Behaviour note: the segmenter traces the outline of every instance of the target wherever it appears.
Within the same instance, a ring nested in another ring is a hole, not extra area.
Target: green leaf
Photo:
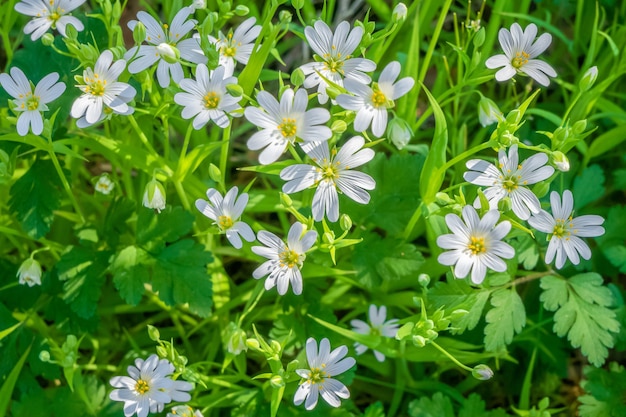
[[[363,242],[356,246],[353,257],[353,265],[357,273],[357,278],[361,283],[369,288],[376,288],[384,280],[391,280],[403,277],[415,272],[421,267],[424,262],[424,258],[420,252],[412,244],[404,243],[401,240],[389,238],[382,239],[377,233],[365,233],[363,236]]]
[[[485,338],[485,346],[487,351],[496,351],[501,349],[512,342],[514,334],[520,332],[524,326],[526,321],[526,313],[524,305],[521,299],[513,287],[510,289],[501,289],[494,292],[490,301],[493,307],[486,316],[487,325],[484,330]]]
[[[454,278],[448,282],[437,282],[433,288],[428,293],[428,301],[433,304],[433,309],[444,308],[448,314],[460,308],[469,312],[458,320],[451,323],[452,331],[453,334],[459,334],[465,331],[474,329],[482,316],[483,311],[490,294],[489,289],[475,288],[469,285],[468,280]]]
[[[117,197],[109,207],[105,216],[101,235],[106,239],[110,247],[116,247],[121,236],[129,231],[128,220],[134,215],[136,208],[136,203],[123,197]]]
[[[612,265],[619,269],[621,273],[626,273],[626,246],[623,237],[623,230],[626,230],[626,207],[622,206],[613,206],[609,211],[606,221],[604,225],[606,232],[603,236],[599,237],[597,240],[604,255]]]
[[[101,294],[101,288],[105,281],[105,276],[108,266],[108,262],[111,252],[105,251],[96,251],[80,246],[74,246],[69,249],[61,258],[56,266],[59,280],[65,281],[63,286],[64,292],[62,298],[78,316],[87,319],[93,316],[96,310],[98,301]]]
[[[582,175],[575,177],[572,191],[574,196],[575,209],[577,210],[583,208],[588,204],[600,198],[604,195],[605,189],[604,185],[605,177],[602,168],[598,165],[595,164],[590,166],[583,171]]]
[[[13,184],[10,191],[11,197],[9,201],[9,206],[12,213],[17,217],[26,233],[33,238],[37,239],[46,235],[49,231],[54,218],[53,211],[60,206],[62,194],[62,185],[52,162],[48,160],[37,160],[24,175]]]
[[[494,410],[486,411],[485,407],[485,403],[477,393],[471,393],[464,403],[462,407],[459,412],[458,417],[507,417],[508,415],[504,410],[499,408]]]
[[[512,246],[514,247],[517,258],[518,261],[523,264],[525,270],[533,270],[536,266],[539,259],[539,253],[536,242],[530,235],[525,234],[520,236],[515,240],[511,242]]]
[[[0,390],[0,417],[4,417],[7,413],[13,391],[23,366],[30,352],[32,345],[30,345],[27,349],[22,355],[9,374],[4,381]]]
[[[166,243],[174,242],[191,230],[195,216],[179,207],[175,207],[169,206],[158,214],[155,211],[143,208],[139,212],[137,223],[137,244],[149,251],[159,252],[164,247]]]
[[[567,280],[557,278],[552,276],[548,276],[541,279],[541,287],[544,291],[539,297],[548,311],[555,311],[553,331],[561,337],[567,334],[569,340],[574,348],[580,347],[583,354],[588,357],[589,361],[596,366],[601,366],[608,355],[608,349],[614,346],[614,340],[611,334],[619,331],[619,323],[615,318],[615,312],[606,307],[612,306],[613,298],[610,290],[604,286],[602,277],[596,273],[587,273],[577,275]]]
[[[367,407],[364,412],[363,417],[385,417],[385,414],[383,404],[379,401],[378,401],[373,404]]]
[[[422,85],[422,87],[427,96],[435,118],[435,130],[432,144],[430,149],[419,180],[419,188],[423,201],[427,204],[434,202],[436,193],[439,191],[445,177],[446,152],[448,140],[448,130],[445,116],[437,101],[431,94],[426,87]]]
[[[159,297],[168,305],[184,304],[188,303],[190,311],[202,317],[207,317],[211,314],[212,296],[212,282],[206,266],[213,258],[210,252],[205,252],[203,247],[191,240],[186,239],[177,242],[164,249],[157,257],[153,277],[153,289],[159,293]]]
[[[623,396],[626,391],[626,372],[624,366],[615,363],[611,363],[608,370],[587,366],[584,369],[585,379],[581,385],[587,394],[578,398],[581,403],[578,411],[581,417],[626,417],[626,398]]]
[[[446,397],[442,393],[438,392],[433,395],[432,399],[425,397],[413,401],[409,404],[408,413],[410,417],[455,417],[455,415],[450,398]]]
[[[135,246],[128,246],[112,258],[111,267],[113,274],[113,281],[121,296],[129,305],[138,305],[144,292],[144,284],[150,281],[149,271],[147,264],[150,260],[148,254],[142,249]]]

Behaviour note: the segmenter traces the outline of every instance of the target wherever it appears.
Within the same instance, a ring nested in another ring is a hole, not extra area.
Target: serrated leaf
[[[111,252],[105,251],[96,251],[80,246],[74,246],[62,256],[56,266],[59,280],[65,281],[63,287],[64,292],[62,298],[78,316],[88,319],[94,315],[101,292],[101,288],[105,281],[105,276],[108,266],[108,262]]]
[[[509,289],[501,289],[494,292],[490,301],[493,308],[487,313],[486,317],[487,325],[484,330],[485,338],[485,348],[489,351],[496,351],[501,349],[512,342],[514,334],[519,333],[525,325],[526,319],[526,313],[524,304],[514,288]]]
[[[485,403],[477,393],[473,393],[464,401],[463,405],[459,411],[458,417],[507,417],[508,415],[504,410],[499,408],[494,410],[486,411],[485,407]]]
[[[191,230],[195,216],[184,210],[180,206],[176,207],[169,206],[158,214],[155,211],[143,208],[139,212],[137,223],[137,244],[145,248],[150,251],[158,251],[165,246],[165,243],[174,242]]]
[[[129,246],[124,249],[115,256],[111,263],[111,269],[113,273],[113,281],[115,286],[119,291],[122,298],[130,305],[137,305],[141,299],[144,292],[144,283],[149,282],[150,277],[148,268],[149,258],[148,254],[142,249],[135,246]]]
[[[575,178],[572,191],[574,196],[575,209],[577,210],[584,207],[588,204],[600,198],[604,195],[605,189],[604,185],[605,177],[602,169],[599,165],[595,164],[586,168],[581,175]]]
[[[37,160],[24,175],[15,182],[11,188],[10,193],[9,208],[20,222],[24,231],[33,238],[37,239],[46,235],[49,231],[54,218],[53,211],[60,206],[62,195],[62,185],[52,162],[48,160]]]
[[[489,289],[475,288],[470,286],[466,280],[453,279],[449,282],[437,282],[433,288],[428,293],[428,301],[433,304],[434,309],[443,308],[449,313],[455,310],[459,309],[468,310],[467,314],[451,324],[454,329],[452,334],[460,334],[467,330],[472,330],[478,323],[490,294]]]
[[[212,282],[206,266],[213,258],[210,252],[205,252],[203,247],[191,240],[186,239],[177,242],[165,248],[156,258],[156,263],[154,267],[153,284],[153,289],[159,293],[159,297],[168,305],[183,304],[189,304],[189,310],[202,317],[207,317],[211,314],[212,298]]]
[[[385,417],[385,413],[384,411],[383,404],[379,401],[377,401],[377,402],[367,407],[364,412],[363,417]]]
[[[613,347],[614,341],[612,334],[619,331],[619,323],[615,318],[615,312],[607,308],[613,301],[610,290],[603,286],[603,279],[599,274],[593,273],[578,274],[568,280],[559,279],[551,276],[541,278],[541,287],[544,291],[540,298],[547,310],[555,311],[553,331],[561,338],[566,335],[574,348],[580,347],[583,354],[588,357],[589,361],[596,366],[601,366],[608,355],[608,348]]]
[[[588,366],[584,368],[585,379],[581,385],[588,394],[578,398],[581,403],[579,411],[581,417],[626,417],[626,398],[623,396],[626,391],[626,372],[624,366],[611,362],[609,370],[598,368]]]
[[[539,258],[539,253],[536,242],[530,235],[524,234],[517,239],[512,242],[511,243],[515,250],[518,262],[523,264],[525,270],[533,270],[536,266],[538,262]]]
[[[129,230],[127,223],[128,219],[133,215],[136,209],[136,203],[123,197],[118,197],[110,205],[105,216],[101,235],[105,238],[111,247],[116,247],[121,236]]]
[[[408,413],[410,417],[456,417],[453,409],[451,400],[439,392],[438,392],[433,395],[432,399],[425,397],[413,401],[409,404]]]

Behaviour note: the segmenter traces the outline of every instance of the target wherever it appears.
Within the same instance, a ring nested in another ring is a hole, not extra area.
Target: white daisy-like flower
[[[251,248],[254,253],[269,259],[253,271],[253,278],[259,279],[267,275],[264,289],[268,290],[276,286],[279,294],[284,296],[291,282],[294,294],[298,295],[302,293],[302,275],[300,271],[306,257],[305,252],[311,248],[317,239],[317,231],[307,231],[304,224],[297,222],[290,227],[286,244],[272,232],[260,231],[257,235],[257,240],[267,246],[255,246]]]
[[[396,82],[401,70],[400,62],[394,61],[386,66],[381,73],[378,82],[371,87],[353,79],[346,79],[344,83],[346,90],[355,95],[339,94],[336,100],[339,105],[346,109],[357,112],[354,122],[354,129],[358,132],[365,131],[371,125],[373,134],[377,137],[382,136],[386,130],[388,117],[388,109],[395,105],[394,100],[408,93],[414,87],[414,80],[410,77],[405,77]]]
[[[307,26],[304,31],[308,43],[313,50],[322,60],[321,62],[311,62],[300,67],[306,76],[303,84],[306,89],[317,86],[319,104],[324,104],[329,100],[326,90],[329,85],[327,80],[340,86],[344,86],[344,79],[352,79],[362,84],[370,84],[371,78],[364,73],[376,70],[376,65],[372,60],[361,58],[353,58],[352,54],[360,43],[364,32],[362,27],[356,27],[351,30],[348,22],[343,21],[338,25],[334,34],[325,22],[318,20],[313,27]]]
[[[32,258],[29,258],[23,262],[18,270],[17,275],[19,279],[19,284],[23,285],[26,284],[30,287],[37,285],[41,285],[41,281],[42,269],[39,262]]]
[[[580,261],[580,256],[587,261],[591,256],[591,249],[580,237],[596,237],[605,234],[605,229],[601,226],[605,220],[599,215],[585,215],[573,218],[574,205],[573,196],[570,190],[565,190],[561,199],[557,191],[553,191],[550,196],[552,215],[544,210],[532,216],[528,221],[531,226],[540,231],[548,234],[549,242],[545,260],[549,264],[556,258],[555,266],[559,269],[563,267],[567,257],[576,266]]]
[[[355,136],[336,152],[331,153],[327,142],[316,142],[303,144],[303,149],[313,161],[313,165],[305,164],[297,164],[289,166],[283,169],[280,174],[281,179],[289,181],[283,186],[283,192],[290,194],[315,186],[316,190],[312,204],[312,212],[315,221],[321,221],[325,214],[330,221],[335,222],[339,217],[339,211],[338,190],[360,204],[368,204],[370,197],[366,190],[373,190],[376,184],[373,178],[367,174],[351,170],[368,162],[376,155],[372,149],[362,149],[365,142],[361,136]]]
[[[126,61],[122,59],[113,62],[113,55],[110,50],[106,50],[98,58],[93,69],[89,67],[84,70],[82,78],[84,83],[76,86],[84,93],[74,101],[70,112],[71,116],[78,119],[77,126],[83,128],[97,123],[112,113],[126,115],[133,113],[134,109],[127,104],[136,96],[136,90],[127,83],[116,81],[126,66]]]
[[[245,108],[245,116],[249,121],[263,129],[251,136],[247,143],[248,149],[255,150],[264,149],[259,156],[260,163],[266,165],[275,162],[283,153],[289,144],[293,144],[298,138],[305,142],[318,141],[326,141],[333,135],[330,128],[324,125],[330,118],[330,114],[328,110],[321,108],[315,108],[307,111],[308,97],[306,90],[302,89],[295,92],[289,88],[283,92],[279,103],[271,94],[265,91],[260,91],[257,95],[257,101],[261,108],[249,107]]]
[[[511,229],[511,222],[503,221],[496,226],[500,214],[498,210],[489,210],[481,220],[475,209],[467,204],[462,210],[463,222],[458,215],[450,213],[444,217],[447,225],[453,233],[437,237],[437,245],[443,249],[450,250],[439,254],[438,261],[441,265],[454,266],[454,277],[461,279],[466,277],[471,269],[471,281],[476,284],[480,284],[484,279],[487,268],[499,272],[504,272],[507,268],[506,263],[500,258],[511,259],[515,254],[514,249],[508,244],[501,241]]]
[[[37,40],[45,34],[50,28],[58,30],[61,35],[66,37],[66,26],[71,25],[78,31],[84,30],[84,27],[80,20],[67,14],[83,4],[87,0],[22,0],[13,7],[17,12],[34,18],[27,23],[24,29],[24,34],[30,34],[33,41]]]
[[[537,25],[530,23],[523,32],[519,24],[513,23],[510,32],[505,27],[499,30],[498,38],[504,53],[493,56],[488,59],[485,64],[488,68],[493,69],[502,67],[495,75],[496,80],[502,82],[510,79],[520,72],[525,74],[544,86],[548,86],[550,82],[548,76],[553,77],[557,76],[556,72],[553,67],[545,62],[535,58],[547,49],[551,43],[552,39],[551,35],[547,33],[543,34],[535,41],[537,33]]]
[[[339,407],[342,399],[350,398],[350,392],[343,383],[333,378],[353,367],[357,363],[353,357],[345,357],[349,349],[343,345],[331,351],[330,341],[324,337],[320,342],[318,351],[317,341],[313,338],[309,338],[306,343],[306,352],[309,369],[297,369],[296,372],[300,377],[304,378],[294,396],[294,404],[298,406],[304,402],[306,410],[313,410],[316,406],[320,395],[330,406]]]
[[[470,170],[464,173],[464,179],[475,185],[489,187],[484,190],[485,197],[489,200],[491,209],[497,209],[498,202],[506,197],[510,198],[513,212],[522,220],[527,220],[532,213],[538,213],[541,208],[539,200],[527,186],[540,182],[548,178],[554,173],[554,167],[546,165],[549,159],[545,153],[538,153],[520,163],[517,144],[510,147],[508,157],[505,150],[500,148],[498,158],[498,166],[484,160],[477,159],[469,160],[465,166]],[[477,199],[475,206],[480,204]]]
[[[378,308],[372,304],[369,308],[369,324],[363,321],[358,319],[351,320],[350,324],[352,325],[355,332],[366,335],[382,336],[390,338],[394,338],[399,328],[398,319],[393,319],[386,321],[386,316],[387,310],[385,306]],[[368,347],[355,341],[355,350],[359,356],[368,350]],[[374,355],[379,362],[383,362],[385,357],[381,352],[374,350]]]
[[[225,35],[220,31],[217,39],[209,35],[209,40],[216,45],[219,55],[219,65],[224,66],[226,70],[226,74],[229,76],[233,74],[236,62],[246,65],[253,51],[254,45],[262,29],[261,25],[255,25],[256,17],[250,17],[239,25],[234,32],[230,31]]]
[[[110,194],[113,189],[115,185],[108,175],[106,174],[102,174],[98,179],[94,187],[96,191],[106,195]]]
[[[29,129],[36,135],[40,135],[43,131],[43,121],[42,112],[49,110],[46,104],[55,100],[65,91],[66,85],[62,82],[57,82],[59,78],[59,74],[55,72],[48,75],[41,79],[33,91],[30,83],[23,72],[17,66],[10,69],[10,74],[0,74],[0,85],[14,98],[13,102],[14,106],[13,110],[20,113],[17,122],[17,131],[19,135],[24,136],[28,134]]]
[[[145,360],[139,358],[135,360],[135,365],[127,368],[129,376],[117,376],[110,379],[110,384],[117,389],[113,390],[108,397],[113,401],[124,401],[124,415],[129,417],[136,413],[138,417],[146,417],[149,412],[163,412],[164,405],[172,401],[183,402],[188,402],[191,398],[188,392],[192,389],[193,385],[185,381],[173,380],[169,377],[175,370],[174,366],[166,359],[159,359],[157,355],[153,354]]]
[[[228,115],[235,116],[241,116],[231,113],[241,108],[238,103],[243,97],[234,97],[227,93],[226,86],[230,84],[236,84],[238,80],[234,77],[225,78],[225,68],[221,66],[210,72],[205,64],[198,64],[196,71],[196,80],[186,78],[181,80],[179,85],[185,92],[177,93],[174,97],[175,102],[184,107],[182,111],[182,118],[187,119],[194,118],[193,127],[198,130],[203,127],[211,120],[222,129],[231,124]]]
[[[240,249],[243,245],[241,238],[252,243],[255,239],[255,234],[248,224],[240,220],[242,214],[248,202],[248,193],[243,193],[238,196],[238,187],[234,186],[228,191],[224,197],[215,189],[209,188],[206,193],[208,201],[201,199],[197,199],[195,203],[196,208],[204,215],[213,220],[214,224],[218,226],[221,232],[225,233],[228,240],[236,249]]]
[[[170,25],[162,24],[149,14],[143,11],[138,12],[137,18],[146,28],[146,36],[145,41],[149,44],[131,48],[123,57],[128,60],[133,59],[129,64],[128,69],[131,74],[139,73],[158,62],[156,73],[159,84],[162,88],[167,88],[170,84],[170,79],[177,83],[184,78],[183,66],[170,56],[174,47],[180,53],[180,57],[188,61],[198,64],[206,62],[206,57],[197,53],[200,48],[199,39],[193,37],[182,40],[195,26],[197,21],[193,19],[187,20],[195,9],[191,6],[181,8],[175,16]],[[128,27],[133,31],[138,21],[133,20],[128,23]]]
[[[204,417],[200,410],[195,410],[189,406],[185,405],[181,405],[173,407],[170,413],[168,413],[166,417]]]

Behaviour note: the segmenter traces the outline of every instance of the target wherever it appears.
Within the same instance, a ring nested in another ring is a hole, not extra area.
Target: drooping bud
[[[40,264],[36,260],[32,258],[27,258],[21,265],[17,273],[17,277],[19,277],[19,284],[26,284],[30,287],[37,285],[41,285],[41,280],[42,270]]]
[[[157,210],[158,213],[165,208],[166,204],[166,193],[164,188],[162,184],[155,179],[153,179],[146,185],[143,197],[143,201],[142,203],[144,207]]]
[[[180,56],[180,52],[176,47],[171,45],[167,43],[162,43],[158,45],[157,44],[156,49],[157,53],[168,63],[173,64],[179,61]]]
[[[206,8],[206,0],[193,0],[192,5],[191,5],[195,10],[202,9]]]
[[[43,35],[41,39],[44,46],[50,46],[53,44],[54,40],[54,35],[51,34],[51,33],[47,33]]]
[[[94,187],[95,190],[105,195],[109,195],[115,186],[115,185],[108,175],[108,174],[105,173],[100,176],[97,181]]]
[[[403,21],[406,19],[407,13],[407,8],[405,4],[401,2],[397,4],[393,10],[392,15],[392,19],[396,21]]]
[[[418,275],[418,282],[420,285],[421,286],[425,288],[426,287],[429,285],[431,279],[429,275],[424,273]]]
[[[387,133],[389,138],[394,145],[400,150],[404,148],[409,142],[413,136],[413,132],[409,124],[404,120],[400,118],[396,117],[390,121],[387,129]]]
[[[227,347],[228,352],[234,355],[239,355],[242,351],[246,351],[249,348],[246,344],[247,336],[244,330],[238,327],[233,323],[231,323],[232,331],[228,340]]]
[[[480,124],[484,127],[488,126],[492,124],[496,123],[501,120],[503,114],[498,107],[495,102],[483,96],[479,102],[478,111],[478,115]]]
[[[554,164],[557,169],[562,172],[568,172],[570,168],[569,160],[568,159],[563,152],[557,151],[556,151],[552,153],[553,161],[554,159]]]
[[[587,70],[581,79],[579,86],[580,90],[584,92],[590,89],[594,84],[597,78],[598,72],[597,66],[593,66]]]
[[[486,365],[482,364],[478,364],[480,365],[475,366],[472,371],[472,376],[477,379],[480,380],[487,380],[491,379],[494,375],[494,373],[491,369],[491,368]]]

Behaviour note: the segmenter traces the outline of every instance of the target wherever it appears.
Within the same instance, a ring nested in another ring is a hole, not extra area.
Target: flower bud
[[[483,96],[479,102],[478,109],[478,115],[480,124],[485,127],[498,122],[502,117],[502,113],[499,109],[495,102]]]
[[[547,181],[541,181],[532,187],[532,192],[539,198],[541,198],[547,194],[550,190],[550,183]]]
[[[116,1],[113,5],[111,13],[111,17],[113,21],[119,21],[120,18],[122,13],[121,5],[119,1]]]
[[[288,195],[284,193],[280,193],[280,199],[282,204],[286,207],[290,207],[293,205],[293,201],[292,200]]]
[[[163,346],[157,346],[156,349],[157,353],[159,357],[164,358],[168,357],[168,353],[167,349]]]
[[[153,341],[159,341],[160,339],[160,334],[159,330],[155,327],[151,325],[148,325],[148,330],[149,338]]]
[[[405,4],[401,2],[397,4],[393,10],[392,15],[392,19],[396,21],[403,21],[406,19],[407,13],[407,8]]]
[[[162,184],[155,179],[153,179],[146,185],[143,197],[143,206],[147,208],[154,209],[159,213],[165,208],[166,204],[166,195],[165,190]]]
[[[498,210],[502,213],[505,213],[512,209],[512,203],[509,197],[505,197],[498,201],[497,206]]]
[[[184,405],[177,405],[179,406],[172,407],[171,413],[167,413],[167,417],[195,417],[199,415],[201,416],[201,414],[196,414],[200,412],[199,411],[198,409],[196,413],[194,413],[192,408],[190,406]]]
[[[180,51],[175,47],[167,43],[162,43],[158,45],[157,44],[156,49],[157,53],[168,63],[172,64],[177,63],[180,57]]]
[[[491,369],[491,368],[486,365],[482,364],[478,364],[480,365],[475,366],[472,371],[472,376],[477,379],[480,380],[487,380],[491,379],[494,375],[494,373]]]
[[[45,350],[42,350],[39,355],[39,359],[43,362],[49,362],[51,358],[50,352]]]
[[[252,338],[248,338],[245,343],[248,348],[253,349],[259,351],[261,350],[259,341],[256,339]]]
[[[292,72],[290,79],[291,84],[293,84],[293,86],[298,87],[302,85],[305,79],[305,75],[303,71],[299,68],[298,68]]]
[[[270,385],[274,388],[281,388],[285,386],[285,383],[283,379],[280,375],[275,375],[271,377],[270,381]]]
[[[409,142],[413,136],[413,132],[409,124],[404,120],[400,118],[396,117],[391,120],[388,126],[387,131],[388,136],[392,143],[400,150],[404,148]]]
[[[246,344],[247,336],[244,330],[240,328],[236,327],[234,331],[231,334],[227,344],[227,349],[231,354],[236,355],[240,354],[242,351],[246,351],[248,348]]]
[[[242,96],[244,92],[242,87],[238,84],[226,84],[226,89],[229,94],[234,97],[240,97]]]
[[[473,45],[477,48],[481,47],[484,43],[486,36],[486,32],[485,28],[481,28],[480,25],[480,20],[476,21],[472,21],[472,25],[471,27],[477,32],[473,40]]]
[[[420,285],[421,286],[425,288],[426,287],[429,285],[431,279],[429,275],[424,273],[418,275],[418,282]]]
[[[141,44],[146,38],[146,28],[144,24],[140,21],[138,21],[135,26],[134,30],[133,31],[133,39],[136,44]]]
[[[332,123],[331,128],[332,132],[337,134],[341,134],[347,130],[347,124],[345,121],[341,120],[337,120]]]
[[[287,10],[281,10],[279,13],[279,21],[285,23],[289,23],[292,21],[292,17],[293,17],[292,13]]]
[[[294,9],[299,10],[303,8],[304,4],[304,0],[292,0],[292,7],[293,5]]]
[[[270,344],[272,350],[275,354],[279,354],[282,350],[282,346],[281,345],[278,341],[274,340],[272,340]]]
[[[554,164],[557,169],[562,172],[568,172],[570,168],[569,160],[568,159],[563,152],[557,151],[556,151],[552,153],[552,155]]]
[[[78,31],[77,30],[73,25],[69,24],[70,25],[66,25],[65,32],[66,38],[70,40],[76,41],[78,35]]]
[[[219,6],[219,11],[221,14],[225,14],[229,12],[231,9],[231,2],[229,1],[223,1]]]
[[[579,83],[579,87],[582,92],[586,91],[590,89],[594,84],[597,78],[598,72],[597,66],[593,66],[586,71]]]
[[[193,0],[192,5],[191,5],[195,10],[202,9],[206,8],[206,0]]]
[[[340,217],[340,226],[343,231],[349,231],[352,227],[352,223],[353,225],[351,218],[346,214],[342,214]]]
[[[211,163],[210,162],[209,169],[209,175],[210,179],[216,182],[220,183],[222,178],[221,171],[215,164]]]
[[[53,44],[54,40],[54,35],[51,34],[51,33],[47,33],[43,35],[41,39],[44,46],[50,46]]]
[[[244,16],[248,15],[250,11],[248,7],[244,5],[239,5],[235,7],[234,12],[237,16]]]
[[[587,121],[588,120],[584,119],[578,121],[574,123],[571,129],[574,134],[578,135],[582,134],[585,130],[587,126]]]
[[[21,265],[17,273],[17,277],[19,277],[19,284],[28,284],[29,288],[35,285],[41,285],[41,280],[42,270],[40,264],[36,260],[32,258],[27,258]]]
[[[435,196],[435,200],[437,204],[441,206],[445,206],[451,204],[455,202],[447,193],[443,192],[437,192]]]

